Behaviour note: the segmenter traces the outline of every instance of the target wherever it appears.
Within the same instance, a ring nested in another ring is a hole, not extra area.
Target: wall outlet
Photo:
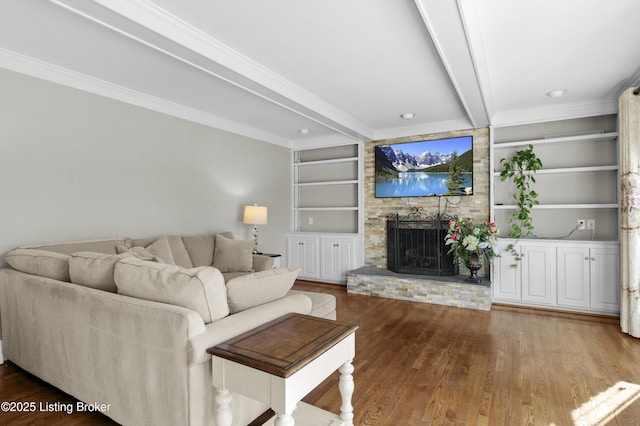
[[[588,230],[595,230],[595,219],[588,219],[586,222],[586,226]]]
[[[314,220],[313,217],[309,217],[308,219],[308,223],[309,225],[313,225],[314,224]]]
[[[578,219],[577,222],[577,229],[580,230],[585,230],[586,228],[586,220],[584,219]]]

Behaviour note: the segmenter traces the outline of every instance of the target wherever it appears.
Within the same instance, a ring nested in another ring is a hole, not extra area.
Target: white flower
[[[477,249],[479,240],[475,237],[470,235],[464,238],[462,242],[463,246],[469,251],[474,251]]]

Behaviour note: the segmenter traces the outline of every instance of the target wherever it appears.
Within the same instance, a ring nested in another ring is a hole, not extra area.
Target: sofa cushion
[[[69,271],[70,279],[72,283],[115,293],[117,289],[114,280],[114,274],[115,266],[118,261],[127,257],[135,256],[134,252],[127,252],[120,254],[106,254],[94,252],[78,252],[72,254],[69,260]]]
[[[226,237],[220,234],[216,234],[215,239],[215,245],[213,262],[213,266],[217,268],[222,272],[253,272],[253,249],[255,245],[253,241],[247,240],[237,240]]]
[[[126,239],[117,237],[118,238],[111,238],[60,243],[33,245],[23,246],[18,248],[33,249],[37,249],[61,253],[69,255],[76,252],[87,251],[97,252],[109,254],[117,254],[116,249],[117,245],[126,245]]]
[[[300,270],[301,269],[278,268],[254,273],[231,279],[226,285],[227,293],[227,297],[230,313],[234,313],[284,297],[290,290]]]
[[[214,234],[201,234],[203,235],[184,236],[182,238],[184,245],[194,267],[203,266],[210,266],[213,264],[214,244]]]
[[[227,316],[229,313],[223,276],[217,269],[210,267],[201,267],[185,269],[175,265],[161,264],[131,257],[120,260],[115,267],[114,279],[118,293],[128,296],[186,307],[199,313],[205,324]]]
[[[69,270],[69,255],[52,251],[38,249],[24,248],[20,248],[10,251],[5,257],[5,261],[13,268],[19,271],[26,273],[49,278],[68,282],[70,281]]]
[[[224,278],[227,283],[232,279],[247,275],[253,273],[251,272],[224,272],[222,274]]]
[[[309,315],[336,320],[336,298],[334,295],[330,294],[316,292],[295,290],[290,290],[287,295],[303,294],[310,298],[312,302],[312,309]]]
[[[158,261],[168,264],[175,265],[175,263],[167,237],[163,237],[156,240],[151,244],[145,247],[139,246],[130,247],[126,245],[120,245],[116,247],[117,253],[119,254],[127,252],[134,253],[143,259],[152,260],[148,258],[157,258]]]

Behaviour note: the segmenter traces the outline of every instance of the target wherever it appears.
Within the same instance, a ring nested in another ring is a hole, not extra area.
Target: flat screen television
[[[468,136],[443,139],[418,141],[388,145],[375,146],[375,198],[400,197],[414,197],[459,195],[464,196],[473,194],[473,136]]]

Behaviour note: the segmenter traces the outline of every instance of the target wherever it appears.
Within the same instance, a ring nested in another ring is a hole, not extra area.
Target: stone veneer
[[[438,213],[440,204],[441,212],[461,217],[470,218],[477,221],[488,221],[489,214],[489,128],[480,128],[393,139],[389,139],[367,142],[364,148],[364,210],[365,214],[364,235],[364,266],[373,268],[386,269],[386,218],[396,213],[403,215],[410,213],[413,208],[420,207],[428,216],[434,216]],[[460,197],[448,197],[451,204],[447,204],[445,197],[375,198],[375,160],[374,147],[380,145],[396,144],[406,142],[465,136],[473,135],[473,160],[474,164],[473,177],[473,195]],[[483,267],[478,275],[486,277],[488,268]],[[461,273],[465,273],[466,268],[461,267]]]
[[[365,267],[347,272],[347,292],[355,294],[384,297],[403,300],[482,310],[491,310],[491,297],[489,281],[484,280],[477,284],[463,282],[465,278],[461,276],[451,277],[442,277],[404,274],[399,274],[386,270]]]

